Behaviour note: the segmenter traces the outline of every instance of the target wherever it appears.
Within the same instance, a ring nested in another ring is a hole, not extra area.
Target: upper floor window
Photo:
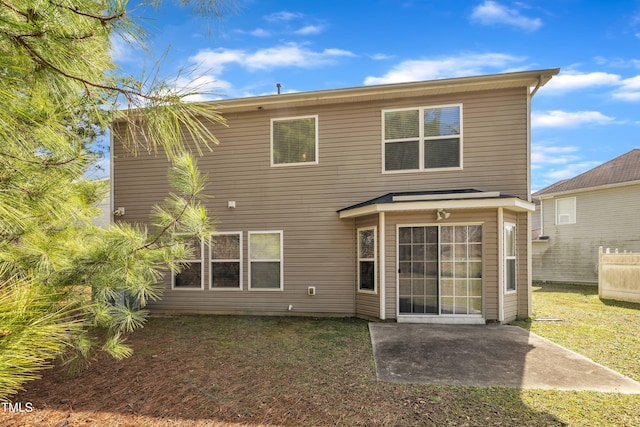
[[[385,172],[430,170],[462,167],[462,104],[430,107],[425,107],[389,110],[383,111],[383,159]]]
[[[568,224],[572,224],[576,223],[576,197],[569,197],[565,198],[556,199],[556,225]]]
[[[305,116],[303,117],[297,117],[271,120],[271,151],[272,157],[271,162],[272,166],[292,165],[301,164],[318,164],[318,135],[317,116]]]

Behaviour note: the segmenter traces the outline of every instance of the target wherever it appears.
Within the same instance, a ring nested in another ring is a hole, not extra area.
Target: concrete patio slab
[[[495,386],[530,389],[585,390],[634,394],[640,394],[640,383],[520,327],[501,325],[483,325],[477,326],[457,325],[369,323],[378,380],[389,382],[437,384],[472,386]]]

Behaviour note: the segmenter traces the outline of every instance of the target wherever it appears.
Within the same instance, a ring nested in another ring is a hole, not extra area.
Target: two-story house
[[[208,175],[207,207],[218,222],[215,234],[199,244],[199,254],[181,274],[168,274],[163,298],[149,306],[153,311],[172,312],[295,315],[334,315],[419,322],[476,323],[505,322],[531,313],[530,219],[534,206],[530,199],[530,101],[536,91],[558,73],[558,69],[543,70],[224,100],[214,102],[229,123],[213,130],[221,144],[198,159],[200,170]],[[112,142],[113,206],[126,208],[122,220],[147,223],[152,206],[167,197],[167,162],[162,156],[126,154],[118,140]]]
[[[538,211],[533,215],[538,217],[539,229],[534,230],[532,251],[534,281],[543,281],[598,284],[598,251],[600,246],[614,250],[640,252],[640,182],[640,149],[634,149],[628,152],[570,179],[562,180],[536,192],[532,196],[538,202]]]

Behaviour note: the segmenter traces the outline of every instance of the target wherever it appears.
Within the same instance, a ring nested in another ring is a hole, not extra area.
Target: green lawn
[[[534,313],[533,320],[519,321],[513,323],[588,357],[640,382],[640,304],[598,299],[597,287],[593,286],[556,284],[534,287],[533,304]],[[537,320],[535,319],[561,319],[557,321]]]
[[[212,316],[183,316],[171,318],[154,318],[129,338],[136,352],[127,360],[99,359],[90,369],[70,378],[59,368],[47,372],[43,379],[29,384],[26,391],[16,397],[15,402],[31,402],[35,411],[21,414],[0,413],[0,425],[75,426],[89,425],[170,427],[309,426],[613,426],[640,427],[640,396],[606,393],[398,384],[379,382],[376,378],[367,321],[357,319]],[[521,321],[517,324],[636,379],[640,380],[640,305],[599,300],[594,288],[566,285],[535,288],[533,304],[537,317],[558,318],[562,321]]]

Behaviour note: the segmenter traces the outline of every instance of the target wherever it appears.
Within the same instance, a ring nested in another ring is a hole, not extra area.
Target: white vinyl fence
[[[599,250],[598,286],[600,298],[634,302],[640,302],[640,253],[625,252],[619,253],[617,249],[612,252],[608,247],[606,250],[600,247]]]

